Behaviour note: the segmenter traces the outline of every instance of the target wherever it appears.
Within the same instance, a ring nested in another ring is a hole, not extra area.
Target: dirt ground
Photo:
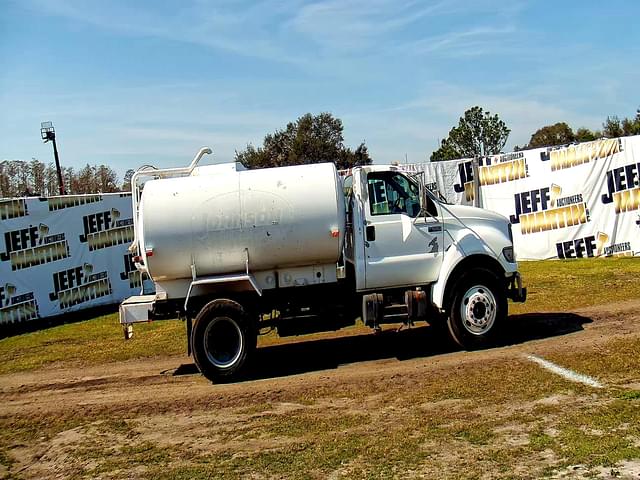
[[[640,444],[634,424],[640,403],[635,397],[621,410],[616,406],[622,392],[640,390],[639,356],[640,300],[571,312],[511,316],[503,347],[475,352],[460,351],[429,325],[400,332],[367,333],[310,340],[258,348],[252,377],[236,384],[214,385],[199,375],[189,356],[132,361],[81,368],[53,368],[0,376],[0,413],[4,430],[0,478],[205,478],[232,477],[269,478],[389,478],[537,478],[543,476],[558,478],[640,478],[640,462],[632,457]],[[605,384],[605,389],[588,388],[546,371],[525,359],[531,353],[593,376]],[[600,424],[588,425],[574,441],[571,428],[582,418],[596,418],[602,408],[609,409]],[[606,442],[615,441],[612,431],[627,443],[598,448],[597,437]],[[598,452],[618,452],[627,447],[626,454],[598,461]],[[596,437],[594,449],[581,441]],[[612,415],[621,416],[615,425],[609,421]]]

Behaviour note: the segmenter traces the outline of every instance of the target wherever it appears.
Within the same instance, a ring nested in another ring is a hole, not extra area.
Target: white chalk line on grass
[[[546,369],[571,381],[581,383],[596,388],[603,388],[604,386],[594,378],[588,376],[560,366],[542,358],[534,355],[529,354],[525,357]]]

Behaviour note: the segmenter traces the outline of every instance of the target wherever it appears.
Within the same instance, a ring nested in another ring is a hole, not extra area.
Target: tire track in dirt
[[[258,364],[268,364],[251,379],[233,384],[213,385],[199,375],[190,358],[185,356],[157,359],[145,359],[87,367],[54,368],[2,376],[0,391],[1,412],[7,414],[36,410],[40,412],[67,409],[75,405],[122,409],[128,405],[134,412],[147,403],[151,406],[174,401],[187,407],[200,403],[194,400],[200,398],[218,406],[225,406],[229,403],[244,404],[248,401],[279,401],[287,397],[286,392],[298,395],[321,386],[328,389],[333,384],[355,383],[369,385],[383,378],[401,378],[408,382],[415,377],[438,374],[446,377],[448,370],[473,362],[487,362],[528,353],[544,355],[560,350],[565,351],[640,332],[639,311],[640,301],[633,301],[578,310],[573,313],[532,314],[514,317],[505,342],[511,345],[475,352],[461,351],[440,336],[434,336],[431,327],[422,327],[400,332],[389,331],[377,336],[373,334],[272,346],[259,349]],[[323,353],[332,357],[328,362],[318,361],[313,357]],[[297,363],[291,369],[287,362]]]
[[[85,367],[54,367],[28,372],[0,376],[0,417],[38,424],[70,423],[51,439],[38,438],[31,443],[4,446],[19,463],[15,470],[29,478],[49,478],[81,474],[97,466],[96,459],[78,459],[76,453],[79,446],[91,444],[105,452],[115,452],[148,441],[169,450],[179,448],[194,454],[232,449],[242,456],[256,451],[283,448],[296,443],[296,439],[248,437],[244,425],[261,423],[279,415],[294,414],[327,420],[330,411],[342,416],[367,415],[368,422],[392,431],[399,408],[404,416],[409,412],[386,400],[404,392],[420,391],[427,384],[446,384],[451,377],[481,366],[486,368],[525,361],[522,355],[533,354],[544,356],[597,348],[616,338],[640,337],[640,300],[561,313],[530,314],[511,317],[503,346],[477,352],[463,352],[434,333],[432,326],[397,332],[389,330],[380,335],[371,334],[286,343],[258,349],[258,367],[250,379],[233,384],[213,385],[198,373],[187,356],[137,360]],[[450,410],[453,422],[468,415],[469,408],[495,419],[532,409],[538,402],[518,404],[505,411],[503,405],[476,406],[466,400],[427,400],[417,404],[419,412]],[[505,434],[508,442],[523,442],[526,435],[516,426]],[[585,403],[586,398],[567,395],[558,400],[575,407]],[[144,478],[148,472],[141,467],[125,474]],[[441,453],[434,458],[445,463],[453,460]],[[118,421],[123,422],[123,432],[119,432]],[[532,466],[541,459],[531,459]]]

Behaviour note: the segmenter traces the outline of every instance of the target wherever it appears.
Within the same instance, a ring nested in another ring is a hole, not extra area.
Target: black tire
[[[486,269],[474,268],[462,275],[453,288],[447,322],[449,332],[453,340],[466,350],[474,350],[489,347],[495,345],[499,337],[500,330],[507,317],[507,294],[505,286],[494,273]]]
[[[192,339],[193,357],[198,368],[205,377],[215,383],[223,383],[235,380],[245,371],[248,361],[256,347],[257,339],[256,326],[240,304],[231,300],[219,299],[210,302],[202,308],[196,317],[192,332]]]

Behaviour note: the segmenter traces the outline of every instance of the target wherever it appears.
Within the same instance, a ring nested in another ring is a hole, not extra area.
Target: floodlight
[[[64,195],[65,193],[61,169],[57,150],[55,130],[51,121],[41,122],[41,136],[42,140],[46,143],[51,140],[53,144],[54,155],[56,166],[59,188],[60,195]]]

